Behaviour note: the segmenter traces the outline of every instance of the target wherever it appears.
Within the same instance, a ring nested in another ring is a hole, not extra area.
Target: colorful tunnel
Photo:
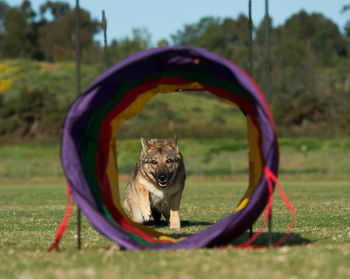
[[[93,82],[71,107],[66,118],[63,134],[61,153],[64,170],[75,200],[82,211],[97,230],[102,234],[127,249],[135,250],[144,248],[157,249],[195,248],[226,244],[241,235],[254,223],[266,206],[268,199],[268,189],[265,169],[267,168],[277,175],[279,154],[275,128],[269,108],[261,92],[248,75],[230,61],[208,51],[190,46],[176,46],[151,49],[135,54],[112,67]],[[186,238],[176,239],[139,224],[135,224],[127,218],[120,202],[118,183],[118,173],[116,153],[116,137],[119,127],[125,120],[138,114],[150,99],[159,93],[185,92],[190,90],[201,91],[209,91],[227,103],[239,107],[246,116],[249,147],[249,184],[246,192],[238,206],[233,206],[233,213],[203,230]]]

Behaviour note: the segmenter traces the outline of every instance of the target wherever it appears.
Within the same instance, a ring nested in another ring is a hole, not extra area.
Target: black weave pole
[[[253,1],[249,0],[249,10],[248,27],[249,31],[248,44],[248,51],[249,67],[248,72],[251,78],[252,77],[253,79],[253,63],[252,59],[253,53],[252,47],[253,49],[253,37],[252,32],[253,34],[252,14],[251,15],[252,9],[252,2]]]
[[[253,70],[252,53],[253,55],[252,49],[253,45],[252,34],[253,27],[252,29],[252,16],[251,12],[252,8],[252,1],[250,0],[248,2],[249,17],[248,24],[248,29],[249,33],[248,38],[248,62],[249,66],[248,71],[250,77],[253,78]],[[249,229],[249,237],[252,237],[253,235],[253,225],[251,225]]]
[[[270,103],[271,96],[270,89],[270,41],[270,24],[269,9],[269,5],[268,0],[265,0],[265,58],[266,70],[265,75],[266,73],[266,87],[265,91],[267,102]]]
[[[102,24],[104,35],[104,47],[105,59],[105,63],[107,70],[109,67],[109,54],[107,40],[107,21],[105,16],[105,12],[106,11],[102,10]]]
[[[270,26],[269,9],[269,5],[268,0],[265,0],[265,54],[266,74],[266,99],[269,104],[271,100],[270,83],[270,68],[271,70],[270,63]],[[268,221],[268,242],[269,246],[272,246],[272,206],[271,209],[270,215]]]
[[[77,94],[79,97],[81,93],[80,76],[80,27],[80,13],[79,0],[76,0],[76,38],[75,36],[76,42],[76,86]],[[81,248],[81,211],[77,204],[77,249],[80,250]]]

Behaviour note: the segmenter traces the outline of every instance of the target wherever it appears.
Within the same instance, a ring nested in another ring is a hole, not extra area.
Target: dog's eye
[[[171,159],[167,159],[166,163],[170,164],[171,163],[174,161]]]
[[[153,160],[152,159],[151,164],[155,165],[156,163],[157,165],[157,161]]]

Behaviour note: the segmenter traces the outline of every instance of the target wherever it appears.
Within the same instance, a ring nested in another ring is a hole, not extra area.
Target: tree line
[[[271,105],[275,119],[280,129],[311,130],[316,126],[332,128],[344,134],[350,135],[350,21],[341,31],[333,21],[318,13],[309,14],[303,10],[289,17],[281,26],[273,26],[271,17],[269,20],[271,31]],[[59,62],[75,60],[75,10],[68,3],[59,1],[48,1],[39,7],[39,11],[34,11],[29,0],[24,0],[20,6],[11,6],[4,1],[0,1],[0,59],[14,59],[23,58],[38,61]],[[170,40],[162,39],[155,46],[151,41],[151,35],[146,29],[134,29],[131,37],[113,39],[109,45],[110,60],[112,64],[134,53],[151,47],[163,45],[193,45],[210,50],[232,61],[247,71],[248,67],[248,17],[241,14],[237,19],[225,18],[205,17],[196,22],[186,25],[170,36]],[[81,21],[80,32],[83,64],[103,65],[103,46],[93,38],[101,30],[103,24],[92,17],[83,7],[80,12]],[[254,24],[253,49],[253,78],[264,92],[265,86],[265,48],[264,43],[265,21]],[[3,119],[14,118],[15,108],[11,109],[12,116],[8,108],[16,105],[14,100],[6,102],[0,98],[0,115]],[[50,89],[43,89],[43,92],[31,93],[32,98],[41,98],[40,105],[51,100],[45,97],[45,91]],[[349,12],[350,5],[344,5],[343,12]],[[23,88],[23,94],[30,90]],[[53,106],[57,106],[55,99]],[[38,117],[32,115],[31,119]]]

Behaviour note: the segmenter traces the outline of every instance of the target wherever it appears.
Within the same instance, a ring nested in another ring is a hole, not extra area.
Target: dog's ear
[[[177,153],[179,150],[177,144],[177,137],[175,134],[170,142],[170,144]]]
[[[176,144],[177,146],[177,138],[176,134],[174,134],[172,139],[170,143],[170,144],[175,146]]]
[[[148,142],[144,139],[146,138],[140,137],[141,147],[142,145],[142,150],[140,151],[145,152],[149,149],[149,145]]]

